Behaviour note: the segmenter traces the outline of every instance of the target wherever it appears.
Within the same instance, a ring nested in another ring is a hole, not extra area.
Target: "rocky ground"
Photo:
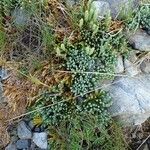
[[[132,150],[150,150],[150,120],[148,119],[150,116],[150,34],[149,30],[139,29],[133,34],[129,36],[127,32],[128,39],[134,50],[130,54],[130,55],[127,59],[122,57],[123,56],[118,57],[118,63],[116,67],[116,72],[118,75],[114,81],[110,81],[109,84],[104,84],[104,88],[109,91],[113,99],[113,104],[110,110],[113,117],[119,119],[121,123],[125,126],[124,131],[126,138]],[[4,150],[41,150],[48,149],[48,137],[46,132],[43,127],[38,126],[34,126],[32,122],[28,119],[24,119],[8,127],[8,133],[10,134],[11,140],[10,144]],[[113,18],[117,17],[120,11],[120,6],[125,4],[126,10],[127,12],[129,9],[128,0],[108,0],[104,1],[98,0],[100,1],[94,1],[93,4],[99,11],[99,19],[101,19],[108,11],[111,12]],[[6,73],[6,70],[1,69],[1,81],[6,80],[10,73]],[[130,6],[135,9],[138,4],[138,1],[135,0]],[[73,0],[69,0],[68,3],[69,5],[73,5],[77,2]],[[0,95],[2,95],[2,83],[0,83]],[[3,100],[1,98],[1,103]]]
[[[47,133],[40,127],[35,127],[32,123],[31,121],[23,120],[22,121],[16,124],[12,125],[9,128],[8,126],[8,131],[11,137],[11,143],[4,149],[7,150],[15,150],[19,149],[28,150],[43,150],[48,148],[48,143]]]

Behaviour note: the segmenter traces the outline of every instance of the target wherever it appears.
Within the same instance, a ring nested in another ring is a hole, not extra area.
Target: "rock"
[[[32,138],[32,134],[31,130],[26,124],[24,121],[21,121],[18,126],[17,129],[17,133],[19,138],[22,139],[31,139]]]
[[[132,34],[129,38],[129,42],[133,47],[135,49],[141,51],[150,51],[150,35],[148,35],[145,31],[141,30],[136,31],[133,35]]]
[[[36,133],[33,133],[33,141],[39,148],[43,149],[47,149],[48,145],[47,140],[47,133],[43,132],[39,133],[34,132]]]
[[[125,77],[118,78],[113,82],[111,86],[107,88],[108,92],[109,92],[113,99],[113,104],[109,111],[110,111],[111,115],[115,117],[124,123],[124,125],[139,125],[145,121],[150,115],[150,75],[147,75],[141,74],[133,78]]]
[[[122,56],[119,56],[117,60],[117,63],[115,69],[115,73],[120,73],[124,72],[124,69],[123,60]]]
[[[12,143],[11,143],[4,149],[7,150],[17,150],[16,145]]]
[[[66,3],[67,5],[72,7],[72,6],[76,4],[76,0],[66,0]]]
[[[137,54],[137,51],[131,51],[128,57],[128,60],[132,63],[134,64],[137,60],[138,58],[136,54]]]
[[[32,130],[35,126],[33,122],[34,121],[29,121],[28,125],[31,129]]]
[[[143,73],[148,73],[146,74],[150,73],[150,59],[148,59],[144,60],[141,64],[140,67]]]
[[[125,73],[130,76],[132,77],[135,76],[140,73],[139,67],[135,64],[131,63],[129,60],[125,59],[124,61]]]
[[[0,77],[1,81],[4,80],[5,80],[9,77],[8,72],[9,71],[1,67],[0,70]]]
[[[24,9],[20,8],[17,8],[12,12],[12,16],[14,20],[13,21],[15,26],[20,27],[26,26],[28,21],[29,21],[30,17],[29,13]]]
[[[104,0],[110,4],[112,17],[115,19],[120,13],[124,13],[125,14],[130,13],[131,9],[133,10],[133,9],[137,8],[137,6],[139,2],[139,0]],[[124,10],[123,12],[121,11]]]
[[[29,141],[31,140],[21,139],[17,141],[16,144],[17,149],[29,149],[30,145],[31,145],[31,141]]]
[[[102,19],[104,16],[109,14],[110,12],[110,7],[108,2],[102,1],[93,1],[92,3],[92,7],[97,10],[99,19]]]

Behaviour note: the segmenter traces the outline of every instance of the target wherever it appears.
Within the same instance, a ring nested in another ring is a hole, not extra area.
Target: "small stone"
[[[28,21],[29,21],[30,17],[29,13],[24,9],[20,8],[16,8],[12,13],[12,16],[14,20],[14,25],[16,25],[18,27],[26,26]]]
[[[0,78],[1,80],[5,80],[9,77],[8,72],[9,71],[1,67],[0,70]]]
[[[31,143],[31,141],[29,140],[21,139],[17,141],[16,144],[17,149],[28,149],[30,147]]]
[[[122,56],[119,56],[117,60],[117,63],[115,69],[115,73],[122,73],[124,70],[123,60]]]
[[[35,127],[34,130],[34,132],[40,132],[41,131],[39,127]]]
[[[135,66],[137,65],[132,63],[128,60],[126,58],[124,61],[125,73],[128,73],[126,74],[132,77],[140,73],[140,71],[138,67],[139,66]]]
[[[33,122],[34,121],[29,121],[28,125],[31,129],[32,130],[35,126]]]
[[[140,68],[143,73],[148,73],[146,74],[150,73],[150,59],[147,59],[145,60],[141,63]]]
[[[110,7],[108,2],[102,1],[93,1],[92,4],[93,9],[96,9],[98,13],[98,16],[100,20],[104,18],[103,17],[109,14],[110,14]]]
[[[150,35],[149,35],[143,30],[139,30],[137,31],[132,35],[129,37],[129,42],[133,47],[135,50],[142,51],[150,51]]]
[[[47,149],[48,145],[47,140],[47,133],[43,132],[39,133],[33,133],[33,141],[39,148],[43,149]]]
[[[31,129],[28,127],[24,121],[21,121],[18,126],[17,129],[18,137],[21,139],[31,139],[32,135]]]
[[[12,143],[8,145],[5,149],[6,150],[17,150],[17,149],[15,144]]]

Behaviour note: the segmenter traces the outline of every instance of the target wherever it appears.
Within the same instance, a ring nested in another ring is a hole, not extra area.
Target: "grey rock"
[[[33,122],[34,121],[30,121],[29,120],[28,125],[30,127],[31,131],[35,126]]]
[[[11,143],[4,149],[7,150],[17,150],[16,145],[12,143]]]
[[[127,14],[127,13],[131,11],[132,8],[132,10],[137,8],[139,1],[140,0],[104,0],[110,4],[112,17],[115,18],[121,13]]]
[[[134,49],[141,51],[150,51],[150,35],[148,35],[145,31],[141,30],[137,30],[134,34],[129,37],[129,41],[131,45],[132,45]]]
[[[16,144],[17,149],[28,149],[30,147],[31,143],[31,141],[29,140],[21,139],[17,141]]]
[[[18,137],[21,139],[31,139],[32,138],[32,134],[31,130],[24,121],[22,121],[18,124],[17,131]]]
[[[123,73],[124,71],[123,59],[122,56],[118,56],[117,61],[117,63],[115,69],[115,73]]]
[[[14,20],[14,23],[17,27],[21,27],[26,26],[28,21],[29,21],[30,17],[29,13],[24,9],[20,8],[16,8],[12,13],[12,16]]]
[[[140,70],[138,65],[136,64],[131,63],[129,60],[125,59],[124,61],[125,73],[130,76],[132,77],[135,76],[140,73]]]
[[[110,13],[113,19],[117,18],[120,14],[123,15],[127,15],[125,14],[130,13],[131,10],[138,8],[137,6],[139,5],[139,0],[96,0],[92,2],[93,5],[97,10],[100,18],[102,18],[109,13]]]
[[[107,89],[110,93],[113,99],[113,104],[109,111],[110,111],[111,115],[124,123],[124,125],[139,125],[149,118],[150,114],[150,75],[147,75],[141,74],[133,78],[125,77],[118,78],[114,81],[110,87],[107,87]]]
[[[143,73],[145,73],[149,74],[150,72],[150,59],[148,59],[144,60],[141,64],[140,67]]]
[[[79,2],[79,0],[66,0],[66,4],[69,6],[71,6],[71,7]]]
[[[137,54],[137,51],[131,51],[129,54],[128,59],[130,62],[134,64],[137,60],[138,58],[136,54]]]
[[[1,67],[0,70],[0,77],[1,81],[4,80],[5,80],[9,77],[8,70],[5,69]]]
[[[43,132],[39,133],[34,132],[36,133],[33,133],[33,138],[32,138],[34,143],[40,148],[43,149],[47,149],[48,145],[47,140],[47,133]]]
[[[106,15],[108,15],[110,12],[110,7],[108,2],[102,1],[93,1],[92,4],[93,9],[96,9],[97,13],[98,11],[98,16],[100,20]]]

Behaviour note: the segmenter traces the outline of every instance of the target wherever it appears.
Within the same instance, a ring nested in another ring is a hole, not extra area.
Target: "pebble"
[[[47,133],[43,132],[39,133],[34,132],[36,133],[33,133],[33,141],[39,148],[43,149],[47,149],[48,145],[47,140]]]
[[[24,121],[21,121],[18,126],[17,129],[17,133],[19,138],[22,139],[31,139],[32,138],[32,134],[31,130]]]
[[[12,143],[11,143],[4,149],[7,150],[17,150],[16,145]]]
[[[26,149],[30,148],[31,142],[30,140],[22,139],[21,139],[17,141],[16,144],[17,149]]]

